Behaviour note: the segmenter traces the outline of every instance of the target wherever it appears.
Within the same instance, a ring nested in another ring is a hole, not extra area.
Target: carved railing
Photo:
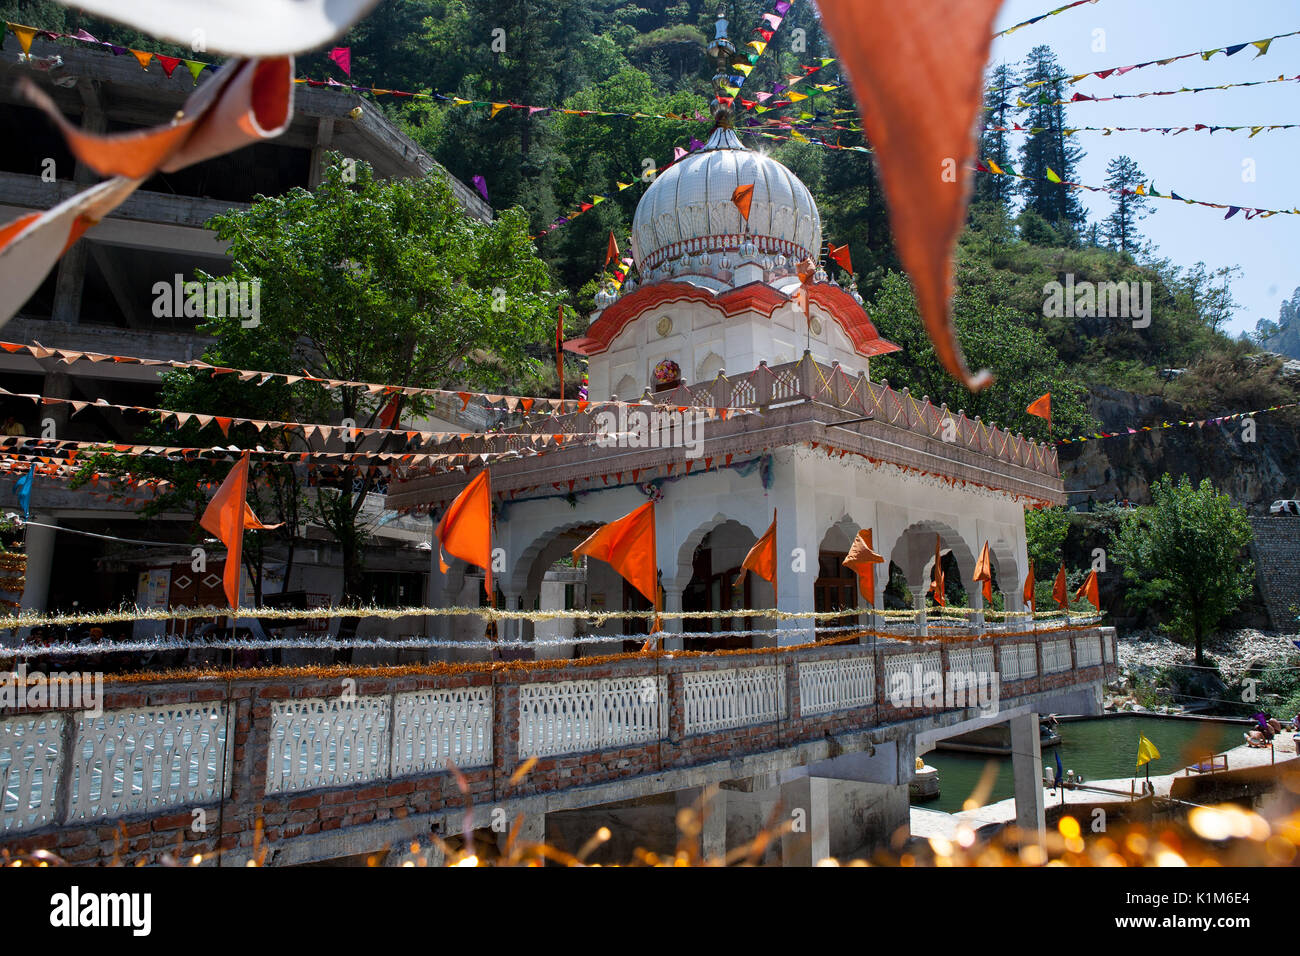
[[[644,401],[655,406],[725,409],[764,408],[791,402],[811,401],[841,409],[855,417],[872,416],[874,421],[922,435],[1002,461],[1055,477],[1061,473],[1056,449],[966,415],[962,409],[952,414],[946,405],[935,406],[926,396],[917,401],[906,388],[897,392],[885,381],[873,382],[862,373],[850,377],[836,362],[826,366],[807,357],[797,362],[772,366],[762,363],[752,372],[731,377],[721,373],[712,382],[684,385],[663,392],[616,396],[622,401]],[[507,449],[522,451],[533,446],[531,440],[521,436],[534,432],[593,433],[601,429],[601,412],[618,418],[619,408],[597,402],[578,412],[558,416],[537,418],[514,430],[520,437],[507,439]]]
[[[701,755],[691,759],[718,759],[710,749],[739,729],[778,723],[777,738],[821,739],[828,720],[865,727],[897,719],[887,708],[934,710],[933,687],[965,675],[989,676],[999,663],[1002,683],[1036,678],[1040,651],[1044,676],[1074,669],[1094,674],[1103,657],[1114,660],[1114,634],[1105,630],[1070,634],[1059,631],[956,643],[918,647],[905,642],[813,647],[764,655],[761,662],[737,658],[630,659],[605,665],[598,679],[546,679],[546,675],[520,672],[516,682],[497,674],[492,684],[453,676],[447,685],[409,691],[410,683],[380,693],[294,697],[295,688],[267,680],[245,680],[234,705],[208,700],[209,686],[162,682],[142,695],[163,694],[183,702],[107,710],[99,715],[71,710],[11,711],[0,716],[0,835],[135,816],[183,812],[231,798],[233,779],[242,780],[240,800],[262,800],[323,789],[356,787],[450,770],[495,767],[508,774],[519,759],[619,752],[627,757],[629,775],[654,770],[639,748],[654,741]],[[736,734],[737,750],[771,747],[759,737]],[[559,774],[547,787],[566,787],[563,774],[542,764],[537,772]],[[787,698],[787,678],[798,686],[797,700]]]

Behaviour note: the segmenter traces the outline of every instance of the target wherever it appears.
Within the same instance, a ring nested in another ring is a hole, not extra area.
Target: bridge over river
[[[710,809],[698,840],[710,858],[752,836],[773,811],[801,813],[806,826],[783,837],[780,856],[786,864],[805,864],[887,838],[908,820],[907,788],[917,757],[941,738],[1007,720],[1011,723],[1019,823],[1042,830],[1043,812],[1037,713],[1098,713],[1102,683],[1115,675],[1114,630],[1076,625],[917,642],[862,636],[859,642],[693,655],[681,652],[579,661],[479,664],[234,672],[195,679],[106,678],[102,714],[19,703],[0,712],[0,851],[50,850],[72,864],[159,862],[164,855],[205,865],[290,865],[342,860],[394,847],[393,862],[412,844],[461,832],[468,798],[477,828],[522,817],[521,839],[553,841],[596,829],[600,808],[677,808],[709,794]],[[951,693],[961,687],[989,687],[993,696],[978,702]],[[940,679],[947,697],[926,693]]]

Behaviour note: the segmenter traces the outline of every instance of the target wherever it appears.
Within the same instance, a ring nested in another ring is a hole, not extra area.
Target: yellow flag
[[[1144,196],[1146,195],[1144,184],[1139,183],[1137,186],[1135,191],[1137,195]]]
[[[1140,767],[1152,760],[1159,759],[1161,755],[1155,745],[1143,735],[1140,734],[1137,761],[1137,767]]]
[[[732,64],[733,68],[741,72],[747,76],[751,73],[754,68],[752,65],[736,63]]]
[[[34,28],[7,22],[5,23],[18,39],[21,47],[24,54],[30,55],[30,48],[35,36],[38,31]]]
[[[1057,183],[1061,183],[1062,181],[1058,174],[1049,167],[1048,166],[1046,173],[1047,179],[1052,182]]]
[[[492,103],[491,114],[490,118],[494,118],[501,111],[506,108],[508,104],[502,103]]]
[[[792,102],[797,102],[808,99],[808,95],[791,92],[787,94],[787,99]]]
[[[991,160],[986,160],[986,164],[991,172],[996,175],[1004,175],[1004,171],[993,161]]]

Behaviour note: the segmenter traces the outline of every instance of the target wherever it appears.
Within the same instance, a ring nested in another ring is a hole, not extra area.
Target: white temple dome
[[[808,188],[783,164],[763,154],[746,148],[732,129],[720,125],[703,148],[672,165],[657,177],[639,202],[633,221],[632,252],[641,276],[665,263],[707,252],[738,251],[746,236],[745,223],[731,197],[738,186],[754,184],[747,232],[762,255],[784,254],[789,262],[819,258],[822,237],[819,211]]]

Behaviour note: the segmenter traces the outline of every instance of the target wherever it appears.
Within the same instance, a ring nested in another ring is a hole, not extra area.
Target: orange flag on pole
[[[1091,570],[1080,589],[1075,594],[1075,600],[1086,598],[1100,612],[1099,593],[1099,588],[1096,570]]]
[[[611,261],[618,261],[620,254],[615,235],[613,230],[610,230],[606,258],[604,265],[607,267]]]
[[[982,594],[986,602],[992,602],[992,583],[991,560],[989,545],[986,541],[978,558],[972,582],[983,582]]]
[[[777,514],[774,508],[773,522],[748,553],[742,564],[740,573],[736,580],[737,587],[743,582],[746,572],[752,569],[758,576],[772,583],[775,601],[777,594],[777,573],[776,548]]]
[[[854,539],[850,551],[842,563],[846,567],[852,569],[858,576],[860,594],[874,609],[875,565],[884,562],[884,557],[873,550],[873,529],[862,529]]]
[[[936,534],[935,558],[931,591],[937,604],[942,607],[946,607],[946,587],[942,564],[941,536]]]
[[[221,540],[227,550],[223,579],[224,591],[231,607],[237,610],[238,605],[243,534],[245,530],[254,530],[276,527],[262,524],[253,513],[246,500],[249,468],[249,452],[245,451],[209,503],[200,521],[200,526]]]
[[[1063,563],[1054,581],[1053,594],[1053,598],[1062,610],[1068,610],[1068,601],[1065,565]]]
[[[654,503],[648,502],[631,513],[601,527],[573,550],[573,558],[584,555],[609,563],[616,572],[630,583],[659,610],[657,563]]]
[[[1050,392],[1037,399],[1026,408],[1027,413],[1045,419],[1050,423],[1052,419],[1051,406],[1051,394]]]
[[[494,597],[491,566],[491,493],[489,472],[486,468],[476,475],[448,508],[435,531],[439,544],[439,568],[445,575],[449,569],[443,557],[443,551],[483,569],[485,573],[484,588],[490,605]]]
[[[754,189],[754,184],[744,184],[736,187],[731,198],[746,222],[748,222]]]
[[[1034,573],[1033,562],[1030,560],[1028,572],[1025,582],[1022,596],[1023,602],[1032,612],[1035,601],[1034,592],[1036,583]]]

